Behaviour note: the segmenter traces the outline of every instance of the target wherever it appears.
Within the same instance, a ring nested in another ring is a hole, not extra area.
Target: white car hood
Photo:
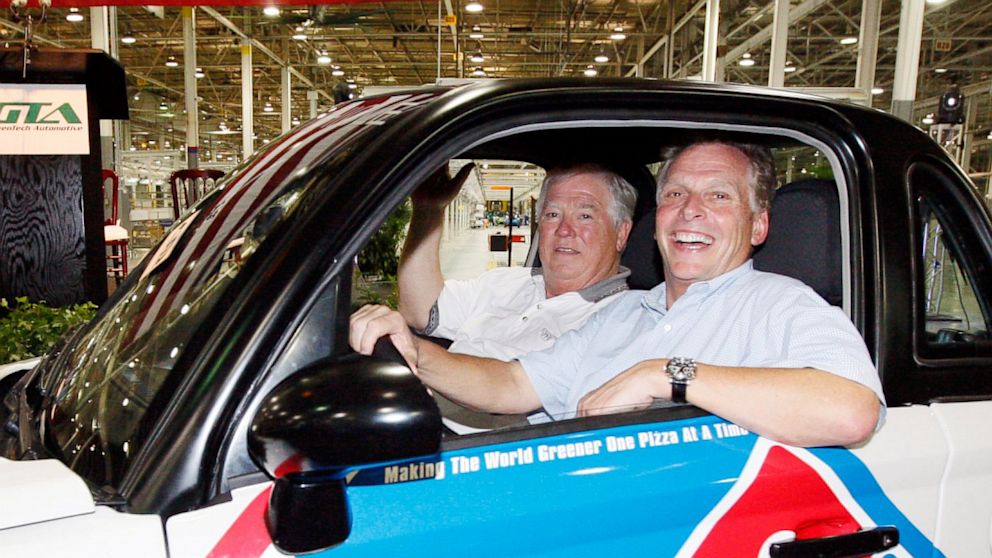
[[[0,530],[23,525],[78,515],[92,513],[95,508],[94,500],[85,482],[61,462],[51,459],[28,461],[11,461],[0,457],[0,503]]]
[[[35,357],[30,359],[4,364],[0,364],[0,379],[2,379],[8,375],[15,372],[32,369],[40,362],[42,357]]]

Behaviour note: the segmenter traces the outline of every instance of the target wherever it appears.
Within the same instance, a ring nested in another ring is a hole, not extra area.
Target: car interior
[[[756,250],[754,260],[756,269],[788,275],[805,282],[833,305],[845,307],[845,268],[843,261],[841,206],[832,166],[822,150],[792,138],[745,131],[689,131],[679,128],[637,127],[599,127],[586,129],[564,128],[540,129],[504,136],[473,147],[452,159],[477,161],[484,160],[525,161],[544,169],[581,162],[597,162],[621,174],[638,190],[638,199],[633,218],[633,227],[620,264],[632,270],[628,282],[630,289],[650,289],[663,281],[662,261],[654,239],[655,217],[655,175],[660,167],[663,150],[706,139],[765,144],[772,149],[779,172],[779,186],[771,209],[771,231],[767,242]],[[446,420],[446,425],[459,434],[527,425],[525,416],[497,416],[465,410],[435,394]],[[539,267],[537,229],[534,225],[527,261],[528,265]],[[446,348],[450,343],[447,339],[430,338]],[[356,307],[369,300],[355,300]]]

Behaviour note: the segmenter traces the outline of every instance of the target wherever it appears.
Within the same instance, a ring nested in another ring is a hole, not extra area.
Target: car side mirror
[[[248,448],[251,456],[275,481],[266,516],[266,524],[275,546],[287,554],[311,553],[335,546],[345,541],[351,532],[351,515],[346,493],[345,475],[356,468],[432,455],[439,452],[442,428],[440,411],[422,383],[401,360],[389,340],[379,340],[395,353],[393,357],[351,355],[320,361],[293,374],[270,392],[255,415],[248,436]],[[377,344],[377,355],[383,349]]]

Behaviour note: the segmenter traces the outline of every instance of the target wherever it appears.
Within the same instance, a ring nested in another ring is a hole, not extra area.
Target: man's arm
[[[880,412],[879,400],[872,390],[858,383],[828,372],[809,368],[796,369],[721,367],[699,363],[695,379],[686,390],[688,402],[765,437],[787,444],[801,446],[855,445],[868,439],[874,431]],[[652,359],[637,364],[585,396],[579,403],[579,415],[590,415],[613,412],[619,408],[629,409],[646,407],[656,398],[670,399],[671,395],[669,379],[664,372],[666,359]]]
[[[443,278],[440,267],[439,250],[442,232],[444,209],[458,193],[474,166],[470,163],[461,168],[454,178],[448,178],[447,164],[419,187],[412,197],[413,210],[408,234],[401,254],[398,272],[398,283],[400,298],[399,310],[409,325],[421,331],[428,325],[431,310],[443,287]]]
[[[425,384],[460,404],[473,410],[506,414],[532,412],[541,407],[540,399],[518,361],[507,362],[498,360],[451,353],[431,342],[414,337],[400,314],[383,306],[363,306],[351,316],[349,343],[360,354],[370,355],[378,338],[388,336],[411,368]]]

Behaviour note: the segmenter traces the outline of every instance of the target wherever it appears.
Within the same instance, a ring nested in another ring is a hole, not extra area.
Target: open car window
[[[752,141],[769,145],[775,157],[782,202],[772,212],[777,235],[773,231],[770,246],[754,255],[756,268],[793,275],[807,283],[832,304],[841,307],[850,315],[852,286],[849,258],[849,212],[843,173],[834,155],[821,143],[771,135],[757,129],[752,134],[735,131],[733,141]],[[446,279],[470,279],[488,270],[507,265],[507,252],[494,250],[490,237],[505,234],[525,236],[526,243],[513,243],[513,266],[530,249],[532,256],[527,261],[541,262],[532,255],[538,242],[533,221],[523,220],[532,210],[540,191],[532,186],[520,197],[520,186],[512,181],[529,172],[544,174],[544,161],[547,167],[562,163],[560,140],[568,134],[571,143],[599,136],[612,137],[616,129],[577,129],[570,126],[564,129],[549,128],[506,135],[458,154],[448,162],[452,174],[469,161],[480,167],[501,167],[502,175],[476,173],[446,212],[441,254],[442,272]],[[638,191],[639,197],[634,214],[634,229],[621,265],[631,268],[639,283],[633,288],[649,288],[662,281],[662,268],[654,238],[655,174],[660,167],[662,148],[673,144],[661,141],[651,153],[633,150],[629,160],[610,158],[609,168],[619,169]],[[351,298],[354,308],[369,302],[395,306],[399,295],[392,272],[379,266],[382,259],[398,259],[410,213],[409,200],[396,208],[357,256]],[[525,429],[548,420],[548,416],[496,415],[469,411],[435,393],[449,431],[459,434]],[[514,197],[514,232],[506,229],[508,191],[512,188]],[[490,156],[525,152],[537,163]],[[551,417],[555,422],[575,418],[574,411]],[[679,137],[672,129],[659,129],[659,136]],[[471,272],[454,260],[472,261]],[[668,402],[658,401],[655,409],[672,407]],[[632,137],[651,133],[641,130]],[[383,242],[385,236],[394,238],[392,242]]]

